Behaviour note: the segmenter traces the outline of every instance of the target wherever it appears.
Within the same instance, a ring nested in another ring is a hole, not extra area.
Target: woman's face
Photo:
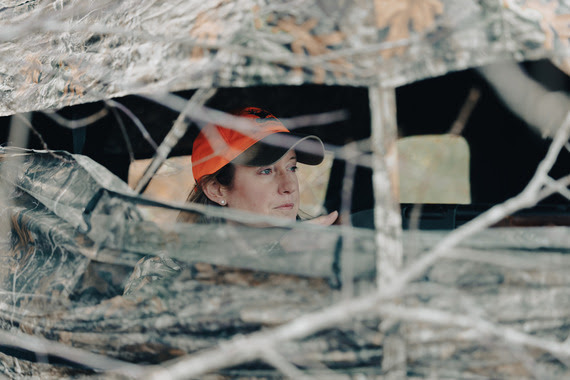
[[[295,152],[291,150],[278,161],[271,165],[260,167],[253,167],[237,165],[232,187],[226,190],[226,199],[228,207],[234,208],[265,215],[295,219],[299,209],[299,185],[296,172],[297,168],[297,162]]]

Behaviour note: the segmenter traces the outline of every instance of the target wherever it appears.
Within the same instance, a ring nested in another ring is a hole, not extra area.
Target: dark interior
[[[481,96],[462,133],[469,145],[471,158],[470,171],[472,210],[483,210],[489,205],[501,202],[519,193],[528,182],[546,151],[550,141],[541,137],[505,106],[476,70],[465,70],[399,87],[396,91],[399,136],[446,133],[453,123],[470,90],[475,87],[480,90]],[[220,89],[207,105],[214,108],[227,111],[246,105],[255,105],[266,108],[279,117],[286,117],[340,110],[347,111],[349,118],[333,124],[304,128],[300,132],[318,134],[326,143],[338,145],[370,136],[370,120],[367,88],[306,85],[302,86],[266,86],[243,88]],[[131,156],[136,159],[153,157],[153,149],[128,116],[117,109],[88,127],[72,129],[61,126],[41,112],[33,113],[32,120],[35,130],[30,136],[28,148],[64,150],[89,156],[126,181]],[[178,115],[174,112],[149,100],[134,95],[115,99],[133,112],[148,130],[155,142],[160,144]],[[528,74],[551,90],[570,92],[570,78],[546,60],[520,64]],[[352,203],[353,213],[369,209],[373,207],[371,170],[358,167]],[[333,165],[325,206],[330,210],[339,208],[344,165],[337,160]],[[104,101],[63,108],[57,113],[69,119],[81,119],[105,107]],[[193,125],[170,155],[185,155],[191,153],[191,145],[198,128]],[[570,166],[570,152],[564,149],[551,173],[554,178],[567,174]],[[568,200],[557,194],[541,202],[542,207],[553,207],[554,212],[568,212]],[[5,144],[8,134],[10,117],[0,118],[0,142]],[[189,98],[194,91],[186,91],[177,94]]]

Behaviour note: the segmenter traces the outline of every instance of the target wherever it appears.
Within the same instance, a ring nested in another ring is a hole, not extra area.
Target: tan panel
[[[469,166],[470,157],[468,144],[463,137],[455,135],[424,135],[406,137],[398,140],[398,146],[400,181],[400,203],[441,203],[448,204],[452,203],[463,204],[471,203],[470,193]]]

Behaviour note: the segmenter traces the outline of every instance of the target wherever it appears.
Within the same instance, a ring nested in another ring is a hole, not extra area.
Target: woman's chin
[[[296,220],[297,214],[297,210],[293,209],[276,209],[272,214],[272,216],[289,219],[292,220]]]

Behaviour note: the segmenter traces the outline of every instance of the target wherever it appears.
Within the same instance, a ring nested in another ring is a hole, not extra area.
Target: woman
[[[248,128],[239,130],[211,124],[202,129],[193,144],[192,161],[192,169],[196,184],[186,201],[236,209],[264,215],[285,218],[293,220],[299,219],[299,184],[296,172],[298,162],[310,165],[319,165],[325,156],[323,142],[316,136],[299,137],[294,135],[271,113],[256,107],[247,107],[234,114],[254,122],[248,124]],[[218,221],[214,218],[193,215],[189,213],[181,213],[177,221],[196,222],[200,223]],[[339,214],[335,211],[327,215],[312,219],[311,222],[326,225],[332,224]]]
[[[274,116],[261,108],[247,107],[234,114],[249,120],[247,131],[234,129],[211,124],[203,128],[193,143],[192,169],[196,184],[187,201],[221,207],[227,207],[258,214],[295,220],[299,218],[299,184],[296,172],[297,161],[309,165],[317,165],[322,162],[324,155],[324,145],[317,136],[296,137]],[[156,256],[140,259],[125,288],[125,294],[133,293],[150,282],[180,274],[184,267],[192,266],[188,272],[204,281],[214,281],[248,283],[259,283],[259,275],[254,272],[223,266],[180,263],[168,257]],[[290,237],[286,232],[278,241],[257,242],[256,247],[271,255],[310,249],[310,244],[315,244],[314,234],[308,234],[304,240],[302,231],[295,231]],[[186,212],[179,215],[178,221],[203,223],[222,222],[219,218],[200,216]],[[330,226],[337,218],[339,213],[335,212],[310,220],[310,222]]]

